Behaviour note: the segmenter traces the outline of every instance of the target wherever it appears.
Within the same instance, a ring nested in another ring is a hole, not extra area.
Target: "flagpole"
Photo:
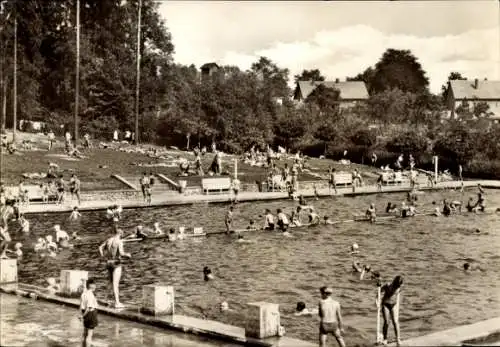
[[[13,88],[13,142],[14,144],[16,140],[17,120],[17,11],[15,12],[14,21],[14,55]]]
[[[80,65],[80,0],[77,0],[76,5],[76,65],[75,90],[75,97],[74,120],[74,137],[75,147],[79,137],[78,112],[79,114],[79,87]]]
[[[141,54],[140,49],[141,43],[140,45],[141,33],[141,20],[142,0],[139,0],[138,14],[137,27],[137,44],[136,63],[137,61],[136,70],[136,89],[135,112],[135,144],[138,145],[139,143],[139,112],[140,82],[140,68]]]

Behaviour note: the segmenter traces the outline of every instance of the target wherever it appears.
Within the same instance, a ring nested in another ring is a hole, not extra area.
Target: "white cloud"
[[[430,87],[433,92],[439,92],[442,85],[451,71],[458,71],[470,78],[477,78],[499,79],[500,51],[500,40],[499,33],[497,28],[479,30],[472,30],[456,35],[422,37],[411,35],[387,34],[365,25],[355,25],[332,30],[323,30],[306,40],[293,42],[275,42],[266,48],[257,50],[248,54],[235,51],[221,52],[217,60],[224,65],[235,65],[247,70],[253,62],[260,56],[265,56],[271,59],[280,66],[290,69],[290,79],[304,69],[318,68],[329,79],[339,78],[343,79],[347,76],[352,76],[375,64],[387,48],[404,49],[409,49],[419,60],[430,79]],[[213,60],[213,58],[197,56],[204,62]]]

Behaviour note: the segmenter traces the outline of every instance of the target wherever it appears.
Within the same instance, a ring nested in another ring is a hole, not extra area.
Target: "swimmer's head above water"
[[[306,305],[305,303],[301,301],[302,302],[297,302],[296,309],[297,312],[300,312],[306,309]]]
[[[464,271],[468,271],[470,268],[470,264],[468,263],[464,263],[463,266]]]

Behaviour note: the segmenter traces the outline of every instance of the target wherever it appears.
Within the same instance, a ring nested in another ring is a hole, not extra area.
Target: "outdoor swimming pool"
[[[334,297],[340,300],[346,325],[346,341],[348,345],[364,345],[375,338],[376,314],[375,304],[376,286],[371,281],[361,282],[352,272],[349,248],[354,241],[360,245],[360,261],[381,272],[387,282],[399,273],[405,278],[401,306],[402,338],[408,338],[500,315],[500,299],[498,292],[500,281],[500,232],[500,214],[479,215],[469,214],[450,218],[423,216],[372,225],[362,222],[293,230],[294,238],[285,238],[277,233],[260,232],[248,233],[245,237],[256,242],[249,244],[237,244],[234,237],[219,235],[170,243],[160,240],[126,245],[126,250],[141,259],[127,263],[121,288],[125,301],[140,302],[143,284],[164,283],[174,285],[176,290],[176,311],[181,314],[200,316],[238,325],[217,311],[218,303],[226,299],[232,309],[238,310],[247,302],[266,301],[280,304],[283,324],[290,336],[315,341],[317,337],[317,317],[293,317],[296,301],[303,301],[314,307],[318,300],[318,287],[329,284],[334,290]],[[19,264],[19,275],[22,282],[43,285],[46,277],[58,277],[61,269],[85,269],[98,279],[97,297],[105,297],[106,274],[103,262],[98,259],[97,245],[90,245],[60,254],[56,259],[42,260],[26,249],[26,256]],[[223,217],[228,205],[198,204],[197,205],[124,211],[121,227],[129,232],[138,223],[150,226],[159,220],[165,230],[169,226],[203,226],[206,232],[223,230]],[[76,230],[89,240],[104,240],[110,232],[110,223],[104,217],[104,212],[88,212],[78,223],[68,223],[66,214],[31,215],[32,229],[30,239],[24,238],[26,248],[40,235],[53,234],[52,226],[59,222],[68,233]],[[313,202],[320,214],[327,214],[334,220],[351,218],[353,213],[362,213],[372,201],[381,211],[389,200],[399,205],[405,194],[380,194],[370,196],[326,198]],[[261,224],[264,209],[284,207],[289,211],[295,204],[290,201],[240,203],[235,212],[235,228],[245,228],[252,217]],[[469,189],[463,196],[457,191],[436,192],[421,194],[418,201],[427,211],[432,208],[431,202],[445,198],[465,200],[477,192]],[[500,193],[490,189],[486,195],[487,207],[500,206]],[[211,267],[217,280],[209,283],[203,282],[202,269],[206,265]],[[484,270],[464,273],[461,266],[467,261]],[[482,232],[479,236],[466,230],[480,228]]]

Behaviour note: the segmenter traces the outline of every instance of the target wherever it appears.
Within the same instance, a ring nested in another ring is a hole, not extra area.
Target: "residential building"
[[[489,106],[489,118],[497,122],[500,120],[500,81],[496,81],[473,79],[475,80],[452,80],[448,82],[448,86],[446,92],[446,103],[450,118],[455,118],[457,108],[461,106],[468,106],[471,111],[473,112],[475,105],[480,102],[486,102]]]
[[[338,79],[334,81],[298,81],[294,93],[293,99],[298,102],[303,102],[313,91],[317,86],[322,85],[329,88],[333,88],[339,90],[339,106],[341,109],[354,106],[360,102],[366,102],[369,97],[368,91],[364,82],[362,81],[339,81]]]

